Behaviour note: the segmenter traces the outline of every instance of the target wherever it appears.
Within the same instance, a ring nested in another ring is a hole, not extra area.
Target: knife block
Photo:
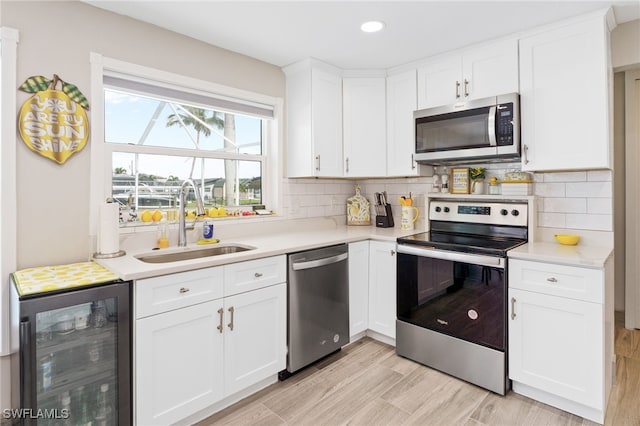
[[[385,215],[376,215],[376,227],[385,228],[394,227],[394,222],[393,218],[390,204],[384,204],[385,211]]]

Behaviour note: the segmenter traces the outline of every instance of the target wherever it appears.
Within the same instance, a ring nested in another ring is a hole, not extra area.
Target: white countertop
[[[268,233],[267,232],[252,236],[245,235],[236,237],[222,238],[219,245],[234,244],[250,245],[257,248],[248,251],[166,263],[146,263],[134,257],[144,254],[157,254],[211,247],[207,245],[201,246],[191,243],[185,248],[172,247],[159,250],[151,250],[153,248],[128,250],[126,256],[110,259],[96,259],[95,261],[112,271],[124,280],[132,280],[221,265],[278,255],[342,243],[347,243],[370,239],[395,242],[398,237],[423,232],[422,230],[401,231],[399,226],[392,228],[378,228],[374,226],[355,226],[337,225],[330,229],[323,227],[302,230],[298,229]]]
[[[608,259],[613,253],[613,248],[606,246],[592,246],[579,244],[574,246],[562,245],[556,242],[530,242],[507,252],[509,258],[545,262],[573,266],[593,268],[602,268]]]

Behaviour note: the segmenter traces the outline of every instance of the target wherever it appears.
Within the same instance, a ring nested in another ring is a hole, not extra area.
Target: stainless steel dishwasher
[[[333,246],[291,254],[288,257],[288,346],[287,369],[279,376],[282,379],[321,358],[339,349],[349,342],[349,299],[348,276],[348,248],[346,244]]]

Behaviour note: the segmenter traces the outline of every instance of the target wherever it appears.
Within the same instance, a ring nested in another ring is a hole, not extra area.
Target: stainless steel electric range
[[[430,200],[428,208],[429,231],[398,239],[396,348],[397,354],[439,370],[502,395],[510,388],[507,371],[507,251],[528,242],[528,205],[526,201],[493,200],[485,201],[446,198]]]

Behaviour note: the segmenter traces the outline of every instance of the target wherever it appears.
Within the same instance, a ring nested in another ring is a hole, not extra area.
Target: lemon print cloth
[[[94,262],[83,262],[71,264],[29,268],[12,273],[13,278],[17,291],[20,296],[25,296],[79,287],[118,280],[118,276],[109,270]]]

